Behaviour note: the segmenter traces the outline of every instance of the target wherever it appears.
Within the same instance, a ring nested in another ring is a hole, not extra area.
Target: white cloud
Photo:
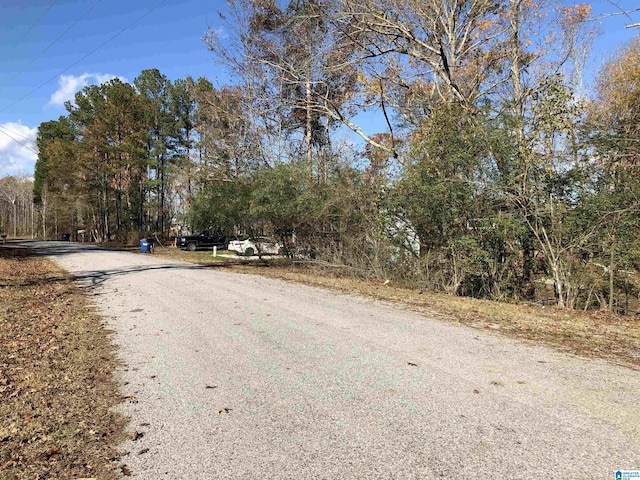
[[[34,168],[37,157],[35,141],[38,130],[15,122],[8,122],[0,125],[0,178],[11,175],[16,175],[25,174],[29,176],[33,175]]]
[[[67,101],[73,101],[76,93],[88,85],[105,83],[115,78],[119,78],[123,82],[128,82],[125,78],[110,74],[90,73],[84,73],[78,76],[70,75],[61,75],[58,80],[58,89],[52,94],[48,104],[51,105],[62,106]]]

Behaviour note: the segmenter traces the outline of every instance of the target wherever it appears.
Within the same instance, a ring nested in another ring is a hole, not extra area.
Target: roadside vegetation
[[[168,242],[180,232],[213,229],[232,237],[236,234],[276,236],[297,255],[352,271],[359,278],[386,280],[429,292],[511,303],[536,302],[566,309],[638,314],[632,303],[640,297],[640,157],[637,146],[640,129],[640,35],[613,53],[600,72],[586,72],[597,23],[589,5],[517,0],[460,2],[412,0],[238,0],[204,33],[205,44],[229,81],[224,86],[205,78],[170,79],[156,69],[143,70],[130,84],[117,79],[83,88],[67,106],[67,115],[39,125],[32,208],[25,200],[25,179],[0,179],[0,230],[11,235],[24,231],[42,237],[136,244],[140,238],[155,235]]]
[[[124,438],[125,419],[112,409],[122,401],[113,373],[118,364],[107,332],[85,296],[61,270],[42,257],[33,256],[27,249],[0,247],[0,420],[0,479],[66,479],[87,478],[112,479],[121,478],[114,464],[119,455],[117,446]]]

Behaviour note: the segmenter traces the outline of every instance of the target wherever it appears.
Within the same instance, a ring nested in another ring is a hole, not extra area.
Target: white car
[[[279,242],[266,237],[252,237],[254,238],[238,239],[239,238],[229,241],[228,248],[229,251],[234,251],[240,255],[251,256],[256,254],[263,255],[284,255],[285,251],[284,246]]]

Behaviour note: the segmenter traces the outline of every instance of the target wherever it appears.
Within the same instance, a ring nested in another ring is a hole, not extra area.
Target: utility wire
[[[101,0],[96,0],[90,7],[65,30],[57,37],[51,42],[38,54],[32,58],[30,62],[5,83],[0,88],[1,89],[11,84],[18,78],[45,53],[67,33],[74,27],[99,4]]]
[[[13,130],[9,130],[6,126],[2,125],[0,125],[0,129],[4,129],[6,132],[10,132],[15,135],[26,140],[26,141],[34,144],[35,146],[36,142],[35,141],[30,139],[29,137],[25,137],[25,136]]]
[[[137,23],[152,13],[168,1],[166,0],[162,0],[162,1],[115,34],[75,62],[39,85],[24,95],[13,102],[0,109],[0,112],[4,112],[11,107],[25,99],[49,83],[68,71],[99,50],[104,46],[129,29]]]
[[[630,10],[625,10],[615,3],[616,2],[609,1],[609,3],[619,10],[618,12],[609,13],[605,13],[588,19],[588,21],[597,21],[605,19],[610,17],[624,15],[629,21],[634,22],[630,14],[640,11],[640,8],[634,8]]]
[[[57,2],[57,0],[54,0],[49,6],[43,14],[34,21],[34,22],[29,28],[16,42],[13,46],[12,48],[15,49],[18,44],[30,33],[33,29],[47,14],[53,7]]]
[[[19,140],[14,137],[9,133],[10,131],[1,126],[0,127],[0,133],[4,134],[15,142],[34,153],[38,154],[37,150],[33,148]],[[10,132],[16,135],[20,136],[28,140],[28,141],[33,142],[25,137],[24,137],[16,132]]]
[[[97,0],[77,19],[63,32],[55,39],[43,50],[42,50],[41,54],[43,54],[63,37],[67,33],[81,20],[87,15],[99,4],[101,0]]]
[[[27,137],[13,130],[8,129],[6,126],[2,125],[0,125],[0,129],[4,129],[5,131],[10,132],[15,135],[26,140],[30,142],[35,143],[34,141]]]

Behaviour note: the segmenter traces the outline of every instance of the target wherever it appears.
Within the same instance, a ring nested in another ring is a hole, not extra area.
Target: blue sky
[[[34,140],[39,124],[66,114],[63,103],[86,85],[101,82],[118,77],[130,82],[144,69],[157,68],[171,79],[205,76],[215,83],[224,82],[224,73],[213,61],[202,40],[208,26],[218,28],[221,23],[216,12],[226,8],[226,2],[220,0],[0,0],[0,177],[16,174],[32,175],[36,157]],[[640,33],[640,29],[624,29],[632,21],[622,15],[600,21],[601,34],[595,43],[590,68],[593,72],[626,41]],[[615,12],[616,8],[610,0],[593,0],[594,13]],[[638,8],[637,0],[617,0],[616,5],[629,10]],[[634,24],[640,22],[640,11],[631,15]]]
[[[104,82],[116,76],[130,82],[144,69],[157,68],[171,79],[204,76],[214,81],[219,72],[202,40],[208,25],[220,24],[216,11],[226,6],[224,1],[197,0],[27,0],[0,0],[0,176],[21,173],[32,175],[36,154],[15,140],[35,149],[34,141],[38,124],[65,115],[64,103],[85,85]],[[98,47],[97,51],[80,60]]]

